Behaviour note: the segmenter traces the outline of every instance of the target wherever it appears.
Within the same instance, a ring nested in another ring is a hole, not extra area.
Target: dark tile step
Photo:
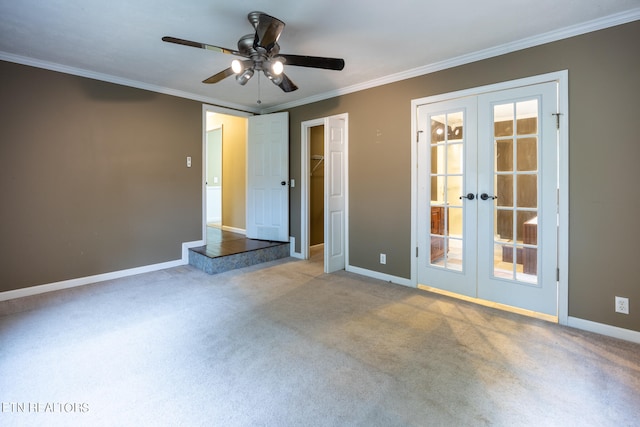
[[[225,248],[219,252],[211,245],[193,248],[189,249],[189,264],[209,274],[216,274],[257,264],[284,258],[290,256],[290,244],[279,242],[269,242],[254,240],[249,240],[240,252]]]

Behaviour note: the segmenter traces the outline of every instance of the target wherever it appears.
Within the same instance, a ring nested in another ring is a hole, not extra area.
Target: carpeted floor
[[[288,259],[211,276],[186,266],[38,296],[0,303],[0,426],[558,426],[636,426],[640,424],[640,345],[630,343],[347,273],[323,274],[321,262]]]

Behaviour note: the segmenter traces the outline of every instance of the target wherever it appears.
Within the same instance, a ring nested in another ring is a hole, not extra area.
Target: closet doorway
[[[348,114],[343,114],[302,122],[301,146],[301,254],[303,259],[309,259],[311,247],[323,245],[324,269],[326,273],[345,269],[348,264],[348,222],[348,169]]]
[[[320,125],[309,128],[310,146],[309,203],[309,245],[311,249],[324,245],[324,209],[324,195],[325,191],[324,182],[325,176],[324,153],[324,125]]]

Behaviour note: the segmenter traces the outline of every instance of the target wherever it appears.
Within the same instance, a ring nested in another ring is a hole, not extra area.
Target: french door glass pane
[[[431,127],[430,132],[431,136],[430,205],[430,265],[440,266],[446,269],[461,271],[463,264],[464,232],[463,227],[464,208],[463,199],[459,198],[463,194],[464,178],[463,172],[464,136],[463,130],[464,118],[464,112],[457,111],[451,113],[435,115],[430,118]]]
[[[495,149],[496,153],[495,160],[495,165],[496,171],[501,172],[509,172],[513,171],[513,139],[510,138],[506,139],[502,139],[496,140]]]
[[[519,174],[517,177],[517,206],[524,208],[537,208],[537,174]]]
[[[450,206],[462,206],[462,199],[459,198],[463,193],[462,183],[463,184],[462,176],[447,175],[447,204]]]
[[[536,171],[538,162],[537,155],[537,138],[534,137],[530,138],[527,137],[523,138],[518,138],[517,157],[517,170],[520,172],[525,172]]]
[[[449,211],[449,226],[448,235],[453,237],[462,238],[463,230],[462,223],[463,225],[463,210],[462,206],[458,207],[450,207],[448,211]]]
[[[494,201],[494,277],[504,279],[536,284],[538,259],[537,222],[539,193],[538,154],[539,150],[538,107],[538,99],[531,99],[526,101],[505,103],[494,106],[494,193],[497,197]]]
[[[513,207],[513,174],[497,174],[495,178],[496,178],[496,185],[497,205],[503,207]]]

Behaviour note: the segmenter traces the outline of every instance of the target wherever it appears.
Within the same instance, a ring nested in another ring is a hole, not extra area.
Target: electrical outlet
[[[380,264],[386,264],[386,254],[381,253],[380,256]]]
[[[615,299],[615,311],[619,313],[628,314],[629,314],[629,299],[624,297],[620,297],[616,296]]]

